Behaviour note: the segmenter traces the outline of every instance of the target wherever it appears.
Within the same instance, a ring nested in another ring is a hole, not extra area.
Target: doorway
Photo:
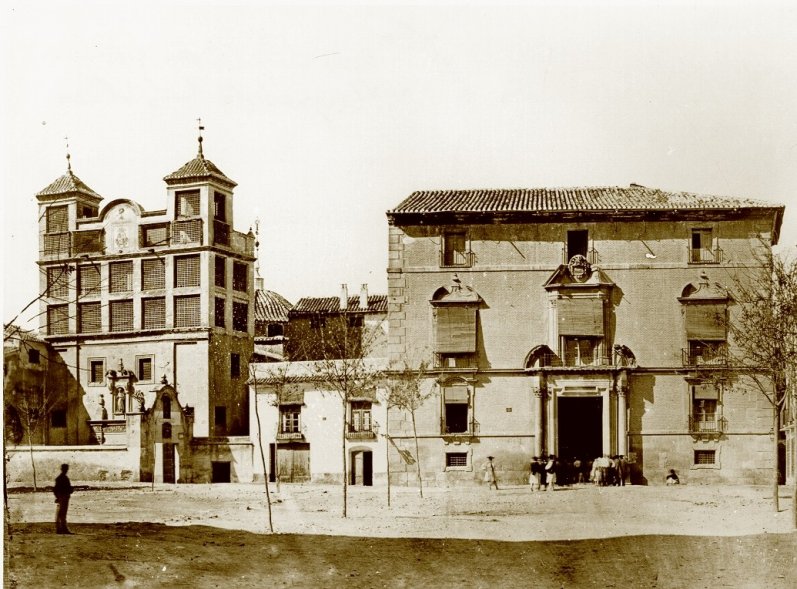
[[[351,464],[351,469],[350,484],[354,485],[373,486],[373,453],[369,450],[361,450],[359,451],[352,451],[350,460]]]
[[[163,443],[163,464],[162,468],[163,472],[163,483],[175,483],[175,445],[170,443]]]
[[[301,483],[310,482],[311,477],[310,472],[310,444],[306,443],[294,443],[284,445],[280,444],[277,448],[278,475],[281,482],[292,482]]]
[[[603,399],[599,397],[558,397],[558,455],[561,460],[571,460],[576,457],[585,460],[590,460],[603,455],[602,407]]]

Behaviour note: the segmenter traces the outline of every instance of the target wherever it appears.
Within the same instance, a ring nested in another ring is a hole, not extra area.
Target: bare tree
[[[423,384],[428,372],[429,364],[426,360],[417,363],[417,367],[409,366],[406,361],[399,361],[391,364],[387,375],[386,399],[389,412],[391,406],[410,414],[415,450],[415,455],[413,460],[416,465],[417,478],[420,498],[423,497],[423,486],[416,420],[416,412],[433,393],[432,389],[424,391]],[[406,454],[402,453],[402,459],[409,464]],[[389,432],[385,434],[389,436]]]
[[[773,508],[779,510],[778,485],[779,481],[778,446],[780,442],[781,416],[794,420],[795,392],[794,374],[797,363],[797,262],[773,254],[768,247],[757,255],[759,266],[732,275],[730,293],[735,307],[727,326],[734,345],[731,349],[730,362],[734,377],[748,381],[766,398],[772,410],[773,458]],[[794,522],[797,527],[797,505],[794,511]],[[796,475],[794,493],[797,501],[797,479]]]
[[[272,507],[268,482],[268,473],[262,439],[262,428],[259,410],[258,397],[258,380],[255,368],[256,364],[250,363],[250,378],[254,391],[254,408],[257,431],[257,437],[258,445],[264,476],[264,484],[267,507],[269,532],[274,533],[272,511]]]

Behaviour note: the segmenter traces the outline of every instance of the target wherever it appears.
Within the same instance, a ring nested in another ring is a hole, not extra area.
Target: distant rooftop
[[[281,295],[273,291],[260,289],[255,291],[255,321],[268,323],[275,322],[288,322],[288,313],[292,307],[291,303]]]
[[[302,313],[306,314],[321,313],[335,313],[340,311],[340,299],[337,297],[325,297],[319,298],[307,297],[299,300],[292,310],[292,313]],[[348,307],[347,312],[374,313],[387,313],[387,295],[368,295],[368,309],[360,309],[360,296],[352,296],[348,297]]]

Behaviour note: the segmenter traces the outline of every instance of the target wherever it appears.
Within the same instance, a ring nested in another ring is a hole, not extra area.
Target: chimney
[[[362,284],[360,291],[359,306],[361,310],[368,310],[368,284]]]
[[[340,299],[340,310],[345,311],[348,307],[348,291],[347,284],[341,284]]]
[[[258,290],[264,290],[264,282],[262,277],[256,277],[255,280],[255,289]]]

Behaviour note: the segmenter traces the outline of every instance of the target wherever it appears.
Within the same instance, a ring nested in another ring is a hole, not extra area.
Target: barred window
[[[142,299],[142,329],[161,329],[165,328],[165,297],[158,297],[156,298],[150,298]]]
[[[142,247],[152,247],[168,245],[169,238],[168,225],[161,224],[159,225],[142,226],[141,231]]]
[[[200,295],[193,295],[191,296],[179,296],[174,298],[175,327],[194,327],[201,325],[200,306]]]
[[[248,274],[248,265],[240,262],[234,262],[233,267],[233,289],[242,292],[247,292]]]
[[[84,333],[97,333],[102,330],[101,315],[101,302],[92,302],[90,303],[83,303],[79,304],[79,332]]]
[[[97,264],[79,266],[79,292],[80,296],[91,296],[100,294],[101,286],[101,277],[100,268]]]
[[[694,465],[711,465],[715,464],[716,454],[715,450],[694,450]]]
[[[215,276],[214,283],[216,287],[226,288],[226,258],[222,256],[216,255],[215,258]]]
[[[248,331],[248,303],[233,301],[233,329],[237,331]]]
[[[142,290],[152,290],[165,288],[165,262],[161,259],[144,259],[141,264],[142,286]]]
[[[176,194],[176,211],[177,217],[191,217],[198,216],[200,213],[199,203],[200,199],[200,195],[199,190],[193,190],[189,191],[178,191]]]
[[[63,266],[60,267],[47,269],[47,288],[48,296],[56,298],[68,298],[69,292],[69,274],[67,268]]]
[[[113,262],[109,264],[110,272],[110,293],[130,292],[133,288],[132,281],[133,266],[132,261],[126,261],[124,262]]]
[[[48,334],[51,335],[66,334],[69,330],[69,306],[66,304],[62,305],[52,305],[48,307],[47,315],[48,321]]]
[[[46,233],[60,233],[69,231],[68,218],[68,206],[52,206],[47,209],[46,220]]]
[[[452,452],[450,453],[446,453],[446,467],[467,467],[467,453],[463,452]]]
[[[225,327],[226,325],[225,315],[226,311],[226,302],[225,298],[221,297],[215,297],[215,304],[214,311],[215,318],[214,325],[217,327]]]
[[[190,256],[174,257],[175,265],[175,287],[193,287],[200,286],[200,259],[199,255],[194,255]]]
[[[137,359],[138,369],[137,375],[138,381],[147,382],[151,382],[153,377],[153,357],[143,357]]]
[[[129,331],[133,330],[133,300],[125,300],[123,301],[112,301],[110,304],[110,330],[114,332],[123,331]]]
[[[105,372],[105,361],[102,359],[89,359],[89,384],[103,384]]]

